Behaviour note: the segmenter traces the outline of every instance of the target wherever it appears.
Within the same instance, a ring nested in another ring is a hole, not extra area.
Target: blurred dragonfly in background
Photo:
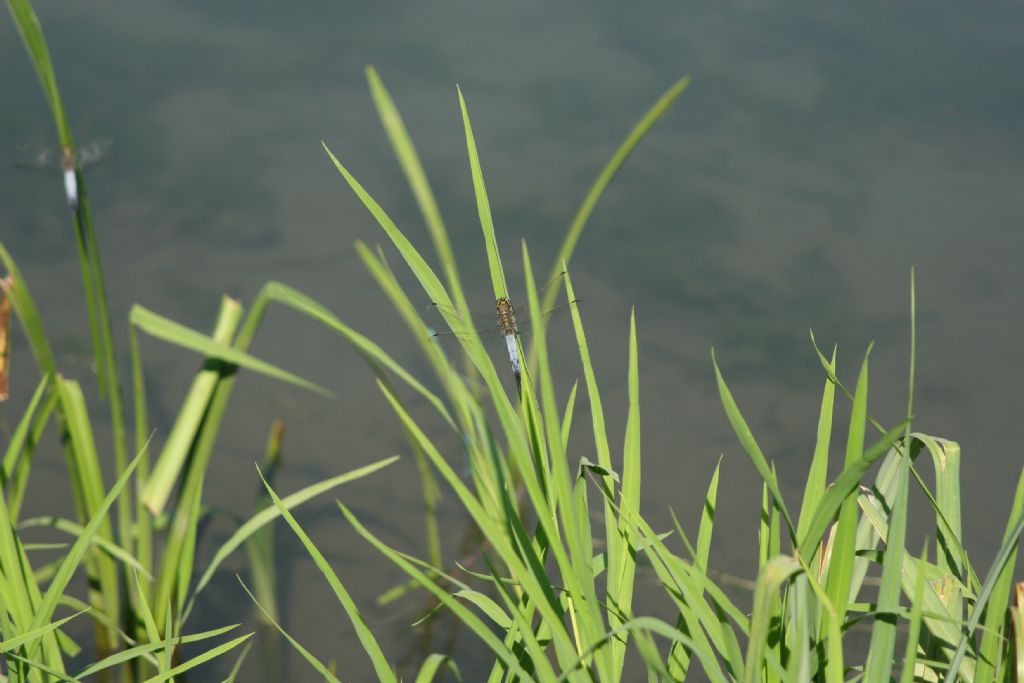
[[[59,150],[25,144],[18,144],[16,165],[21,168],[62,174],[68,206],[72,213],[77,213],[79,202],[79,194],[76,173],[99,163],[109,150],[112,140],[105,136],[79,148],[76,153],[71,147],[64,147]]]
[[[517,393],[521,395],[521,362],[517,340],[520,334],[529,330],[532,324],[532,316],[526,313],[522,316],[523,322],[517,323],[515,309],[510,299],[506,297],[501,297],[495,301],[495,313],[470,311],[470,320],[466,322],[464,329],[454,329],[450,332],[434,332],[433,337],[440,339],[453,336],[463,339],[474,333],[484,337],[498,335],[505,339],[507,352],[517,387]],[[454,308],[435,303],[431,306],[449,319],[462,320],[464,316]],[[546,320],[568,309],[569,305],[576,304],[577,299],[554,307],[542,313],[539,318]],[[562,279],[561,274],[540,292],[542,293]]]

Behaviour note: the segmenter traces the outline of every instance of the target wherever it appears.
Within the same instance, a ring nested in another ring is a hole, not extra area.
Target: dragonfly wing
[[[571,306],[579,303],[578,299],[555,306],[539,315],[541,320],[546,321],[555,318],[559,318],[570,310]],[[517,314],[516,320],[518,332],[523,332],[527,331],[533,327],[533,316],[527,311],[521,314]]]
[[[113,140],[109,137],[103,137],[95,140],[84,146],[79,148],[78,153],[78,167],[81,170],[98,163],[103,159],[109,150]]]
[[[19,143],[16,147],[16,166],[26,169],[57,172],[61,170],[60,155],[55,149],[23,143]]]

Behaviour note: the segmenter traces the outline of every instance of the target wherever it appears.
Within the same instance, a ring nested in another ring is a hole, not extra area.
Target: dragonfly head
[[[76,165],[74,151],[71,146],[62,146],[61,162],[62,170],[65,171],[74,170]]]

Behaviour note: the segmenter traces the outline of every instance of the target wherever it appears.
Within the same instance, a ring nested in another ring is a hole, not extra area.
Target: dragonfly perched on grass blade
[[[522,323],[517,323],[515,309],[510,299],[502,296],[495,303],[496,315],[471,311],[471,319],[466,325],[465,329],[454,329],[450,332],[434,332],[433,337],[440,339],[452,336],[463,338],[474,333],[484,336],[497,334],[504,338],[518,393],[521,395],[521,379],[522,369],[517,340],[521,332],[527,332],[532,324],[532,316],[524,315]],[[440,314],[449,319],[463,319],[463,315],[453,308],[433,302],[432,306]],[[542,313],[540,318],[545,320],[566,310],[577,300],[560,305]],[[541,291],[546,291],[551,285],[561,280],[561,275]]]
[[[110,147],[112,141],[108,136],[93,141],[81,147],[76,151],[67,145],[59,150],[20,143],[17,148],[18,157],[16,164],[19,168],[59,173],[63,176],[65,192],[69,209],[74,213],[78,212],[79,194],[76,173],[96,164],[103,159]]]

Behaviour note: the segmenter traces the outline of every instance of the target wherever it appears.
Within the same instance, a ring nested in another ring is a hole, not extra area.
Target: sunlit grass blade
[[[250,641],[245,646],[240,653],[230,671],[228,677],[221,683],[234,683],[255,641]]]
[[[227,362],[326,396],[332,396],[332,393],[316,384],[225,344],[219,343],[210,337],[195,331],[136,304],[132,308],[129,315],[131,322],[141,330],[152,336],[168,342]]]
[[[66,555],[46,591],[35,613],[34,627],[41,626],[51,618],[59,599],[64,592],[88,549],[90,548],[93,537],[107,519],[107,511],[121,493],[134,472],[141,456],[136,456],[118,478],[94,513],[92,518]]]
[[[359,641],[372,663],[376,674],[381,681],[389,681],[397,683],[397,678],[375,637],[366,624],[357,606],[351,596],[326,559],[291,514],[283,502],[265,480],[263,481],[277,509],[299,539],[330,586],[349,617]]]
[[[919,572],[911,594],[911,611],[909,619],[904,657],[901,664],[902,668],[899,683],[914,683],[915,678],[916,660],[923,617],[923,599],[925,584],[924,572]],[[919,558],[919,564],[925,564],[928,556],[927,543],[925,543]]]
[[[800,564],[790,557],[780,555],[769,559],[760,573],[755,590],[753,615],[751,621],[749,645],[745,661],[744,683],[753,683],[760,680],[766,646],[769,641],[769,630],[772,616],[776,614],[780,587],[795,574],[802,571]]]
[[[998,578],[993,586],[988,606],[986,607],[978,650],[978,665],[976,676],[978,680],[986,680],[994,674],[993,663],[999,661],[999,653],[1002,648],[1002,635],[1006,621],[1005,612],[1010,599],[1016,567],[1017,555],[1011,552],[1002,568]],[[1024,471],[1019,478],[1003,538],[1004,544],[1013,532],[1013,520],[1018,519],[1024,514]],[[1022,635],[1018,627],[1018,638]]]
[[[217,550],[192,592],[195,596],[206,587],[216,571],[230,555],[236,549],[266,524],[278,518],[281,514],[277,506],[263,508],[236,530]],[[400,456],[395,455],[311,485],[280,499],[282,506],[287,510],[291,510],[305,502],[340,485],[361,479],[396,462]]]
[[[268,614],[279,620],[276,586],[277,582],[274,531],[273,525],[265,525],[255,531],[245,542],[246,556],[255,595]],[[277,419],[271,424],[261,468],[267,482],[273,487],[281,463],[284,428],[284,421]],[[274,507],[262,484],[255,497],[254,509],[256,513]]]
[[[458,97],[462,116],[469,162],[480,224],[483,234],[489,269],[495,299],[509,296],[507,283],[502,265],[483,174],[467,107],[461,88],[458,88]]]
[[[0,468],[0,490],[7,496],[9,514],[12,522],[17,523],[28,480],[28,476],[38,440],[39,433],[47,422],[56,402],[56,396],[52,394],[44,404],[43,399],[49,381],[44,377],[40,381],[9,440]],[[43,403],[42,410],[39,403]]]
[[[667,89],[636,124],[602,170],[588,192],[572,221],[554,262],[549,280],[554,278],[565,269],[571,258],[581,234],[602,193],[632,152],[650,129],[663,115],[690,83],[690,77],[686,76],[680,79]],[[544,310],[549,309],[557,295],[558,287],[553,287],[550,292],[545,293],[543,304]]]
[[[20,648],[41,638],[46,635],[54,632],[66,623],[70,621],[83,613],[85,611],[80,611],[72,615],[20,634],[16,636],[0,642],[0,652],[6,652]]]
[[[904,563],[908,505],[909,457],[901,457],[895,497],[890,500],[890,510],[881,579],[876,600],[877,605],[865,669],[865,680],[878,681],[888,681],[892,672],[898,625],[896,613],[899,606],[901,591],[901,577]]]
[[[224,370],[222,366],[210,357],[197,373],[183,402],[163,448],[141,492],[141,499],[151,514],[158,515],[162,513],[185,464],[218,382]],[[225,296],[221,300],[221,305],[210,342],[226,348],[230,344],[240,322],[243,312],[241,305],[235,300]]]
[[[95,535],[92,541],[98,548],[111,557],[119,561],[127,567],[139,572],[148,578],[152,578],[145,567],[130,553],[112,540],[103,536]],[[43,526],[52,528],[76,537],[80,536],[85,530],[83,526],[70,520],[51,516],[45,517],[36,517],[23,520],[18,524],[19,528],[39,527]]]
[[[375,68],[368,65],[366,73],[371,93],[381,122],[422,214],[437,253],[445,272],[448,285],[459,310],[465,310],[466,304],[449,238],[434,195],[418,155],[399,112]]]
[[[1000,580],[1004,567],[1017,552],[1024,529],[1024,511],[1019,504],[1021,498],[1024,494],[1024,475],[1019,480],[1014,500],[1015,504],[1013,512],[1015,516],[1011,517],[1002,543],[995,557],[976,600],[971,609],[969,618],[964,631],[950,662],[950,666],[943,683],[953,683],[960,674],[973,679],[975,658],[966,656],[968,647],[974,645],[974,633],[980,623],[994,591]],[[1002,610],[1002,607],[993,605],[993,609]]]
[[[831,437],[835,389],[835,385],[830,379],[826,379],[820,407],[815,446],[804,489],[797,527],[797,538],[804,538],[813,513],[825,492],[827,477],[828,454]],[[829,368],[831,372],[835,373],[836,352],[834,349]]]
[[[144,657],[165,647],[168,642],[160,640],[132,647],[104,658],[88,666],[76,674],[75,678],[80,679],[140,657]],[[175,646],[194,643],[216,637],[235,629],[239,625],[235,624],[202,632],[179,637],[169,638],[170,643]]]
[[[728,418],[744,449],[771,493],[786,522],[791,538],[795,537],[795,527],[781,494],[774,473],[737,406],[723,378],[713,351],[712,352],[712,362],[714,367],[719,393]]]
[[[452,302],[440,280],[408,239],[395,225],[388,215],[347,169],[341,163],[324,142],[323,147],[336,167],[362,202],[378,222],[421,284],[430,301],[451,307]]]
[[[404,571],[426,588],[440,601],[456,614],[467,627],[504,662],[507,667],[524,681],[534,680],[519,663],[515,653],[511,651],[494,635],[489,626],[446,591],[439,586],[428,576],[421,572],[401,555],[385,545],[365,528],[346,506],[338,502],[339,506],[349,522],[359,534]],[[536,666],[541,666],[542,662],[534,662]]]
[[[233,649],[247,640],[252,637],[253,633],[249,633],[210,649],[166,671],[145,680],[145,683],[159,683],[170,680],[188,671]]]
[[[460,683],[463,679],[457,665],[450,656],[434,653],[426,657],[418,670],[414,683],[430,683],[435,680],[442,666],[445,666]]]
[[[296,640],[265,610],[245,584],[240,577],[236,577],[244,590],[263,613],[265,617],[285,638],[307,662],[323,676],[324,680],[336,683],[340,683],[340,680],[333,674],[331,670],[322,663]]]

